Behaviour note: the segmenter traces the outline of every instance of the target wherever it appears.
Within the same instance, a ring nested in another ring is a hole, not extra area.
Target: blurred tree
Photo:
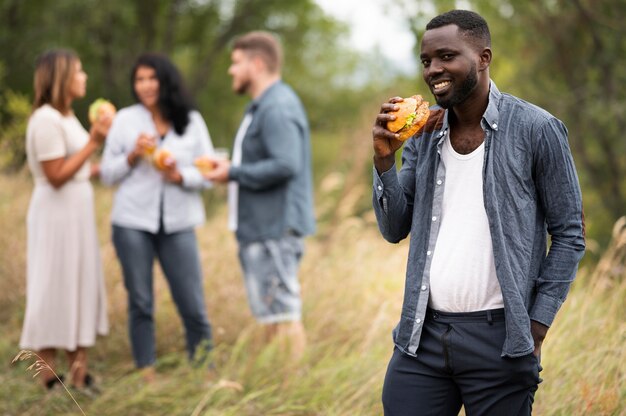
[[[5,70],[1,61],[0,63],[0,106],[4,111],[0,112],[0,155],[0,165],[10,170],[17,170],[25,163],[26,159],[24,134],[31,109],[30,100],[23,94],[7,89],[2,88],[4,84],[4,78]]]
[[[500,40],[497,46],[512,60],[514,71],[511,88],[522,97],[543,107],[563,120],[568,128],[570,142],[580,176],[589,228],[588,235],[605,246],[610,238],[610,231],[615,221],[626,213],[626,141],[622,136],[626,128],[626,27],[623,23],[626,18],[626,2],[610,0],[548,0],[529,2],[518,0],[505,1],[475,1],[476,6],[493,16],[493,37]]]
[[[89,103],[98,96],[109,98],[120,107],[131,103],[129,72],[137,55],[145,51],[159,51],[170,55],[181,69],[207,123],[216,144],[222,146],[230,145],[247,99],[235,99],[230,87],[230,78],[226,73],[230,58],[229,44],[236,35],[252,30],[271,30],[284,40],[285,64],[284,77],[300,94],[308,110],[313,128],[334,128],[343,116],[357,113],[350,106],[359,104],[360,88],[337,81],[349,77],[356,67],[356,55],[336,41],[347,33],[347,27],[324,14],[313,0],[111,0],[105,2],[94,0],[61,0],[54,2],[43,0],[0,0],[0,62],[4,62],[6,70],[4,87],[0,86],[0,97],[8,87],[32,98],[32,80],[35,57],[44,50],[56,47],[71,48],[78,53],[89,76],[87,97],[74,105],[80,120],[86,121],[86,110]],[[0,113],[8,117],[7,108],[1,108]]]

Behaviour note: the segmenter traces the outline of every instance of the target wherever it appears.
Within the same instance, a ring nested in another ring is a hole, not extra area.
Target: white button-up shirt
[[[162,174],[146,159],[139,160],[134,166],[129,166],[127,156],[134,148],[138,137],[141,133],[156,134],[156,127],[149,111],[142,104],[136,104],[119,111],[115,117],[106,140],[101,166],[101,181],[106,184],[118,184],[110,221],[115,225],[156,233],[160,227],[162,205],[163,224],[165,232],[171,233],[202,224],[205,219],[205,211],[200,193],[201,189],[211,186],[192,163],[199,156],[213,153],[213,146],[205,123],[201,115],[196,111],[190,112],[190,121],[182,135],[178,135],[172,128],[159,143],[159,147],[166,148],[171,152],[183,179],[182,184],[176,184],[165,181]]]

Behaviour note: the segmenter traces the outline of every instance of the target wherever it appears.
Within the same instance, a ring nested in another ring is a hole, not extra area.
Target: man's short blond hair
[[[266,65],[269,72],[275,74],[280,72],[282,65],[283,55],[281,43],[275,35],[269,32],[261,31],[253,31],[236,38],[233,44],[233,50],[241,50],[250,55],[260,57]]]

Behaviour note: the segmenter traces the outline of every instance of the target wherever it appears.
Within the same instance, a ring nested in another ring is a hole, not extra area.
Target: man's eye
[[[446,55],[442,55],[442,60],[447,61],[452,59],[453,57],[453,55],[451,54],[444,54]]]
[[[428,60],[422,60],[421,62],[424,67],[427,67],[430,63],[430,61]]]

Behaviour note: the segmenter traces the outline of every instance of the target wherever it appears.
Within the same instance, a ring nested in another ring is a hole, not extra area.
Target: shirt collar
[[[281,83],[280,79],[272,84],[258,97],[251,102],[247,108],[245,112],[254,113],[264,100],[265,101],[272,93],[272,91],[276,89],[277,85]]]
[[[489,128],[492,130],[497,131],[499,127],[499,104],[502,94],[498,89],[495,83],[490,79],[489,103],[482,117],[483,124],[483,128]],[[449,110],[445,110],[442,128],[437,136],[441,139],[438,143],[439,149],[449,130],[449,122],[448,120]]]
[[[499,127],[499,105],[502,95],[493,81],[490,81],[490,85],[489,100],[488,105],[483,117],[484,124],[494,131],[497,131]]]

